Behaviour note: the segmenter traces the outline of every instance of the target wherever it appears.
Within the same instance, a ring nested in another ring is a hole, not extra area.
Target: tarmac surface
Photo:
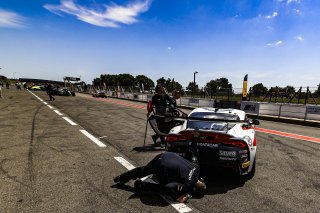
[[[194,212],[320,212],[320,143],[257,132],[257,166],[254,178],[247,181],[239,181],[235,175],[218,170],[207,182],[208,188],[205,197],[190,199],[185,208],[177,209],[158,195],[146,194],[139,196],[134,194],[132,181],[125,186],[114,185],[113,178],[127,169],[114,158],[121,157],[134,166],[142,166],[149,162],[155,155],[164,151],[161,147],[154,145],[150,137],[153,133],[149,126],[145,147],[143,143],[146,121],[146,104],[122,100],[97,98],[84,94],[76,94],[76,97],[68,97],[56,96],[56,101],[50,101],[45,92],[12,89],[3,89],[4,99],[0,99],[0,212],[185,212],[189,211]],[[320,136],[319,128],[301,126],[261,120],[261,128],[313,137],[319,140]]]

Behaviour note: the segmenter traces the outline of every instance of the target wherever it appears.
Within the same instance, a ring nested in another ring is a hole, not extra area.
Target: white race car
[[[170,131],[166,138],[166,147],[168,151],[179,153],[184,157],[198,161],[201,167],[205,167],[209,168],[217,166],[223,166],[230,167],[238,171],[240,175],[245,175],[250,178],[254,175],[255,171],[256,155],[256,148],[255,125],[259,125],[259,120],[248,120],[244,111],[233,109],[201,108],[196,108],[185,118],[180,118],[185,121],[180,125],[174,127]]]

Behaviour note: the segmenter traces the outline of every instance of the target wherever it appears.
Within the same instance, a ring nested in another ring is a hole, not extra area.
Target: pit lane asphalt
[[[173,208],[156,196],[149,195],[140,197],[133,196],[131,181],[126,188],[118,188],[113,185],[112,178],[126,170],[112,158],[121,155],[136,166],[144,165],[158,153],[164,150],[154,145],[150,138],[152,131],[149,127],[146,146],[142,147],[146,120],[146,110],[105,101],[108,99],[94,99],[87,95],[80,94],[75,97],[56,97],[56,101],[49,102],[46,94],[42,92],[34,93],[80,125],[71,126],[59,116],[29,93],[23,90],[10,89],[9,91],[4,90],[5,99],[0,99],[0,129],[1,133],[0,154],[0,194],[0,212],[138,212],[177,212]],[[254,178],[245,182],[234,180],[235,176],[218,173],[211,180],[207,180],[208,188],[206,195],[200,199],[191,199],[187,205],[195,211],[210,212],[319,212],[320,206],[318,201],[320,193],[320,167],[319,144],[257,132],[258,147],[257,154],[257,170]],[[320,138],[320,129],[315,128],[261,121],[260,127]],[[108,148],[100,148],[80,133],[78,129],[85,129],[97,137],[106,144]],[[134,101],[134,105],[146,105]],[[126,103],[132,102],[120,100]]]

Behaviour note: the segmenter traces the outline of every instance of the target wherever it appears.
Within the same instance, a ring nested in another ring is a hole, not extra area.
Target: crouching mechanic
[[[206,188],[206,185],[203,179],[199,177],[199,165],[191,162],[175,153],[169,152],[165,152],[158,155],[145,166],[135,168],[135,169],[126,172],[114,178],[115,183],[127,183],[130,179],[136,180],[134,184],[134,189],[136,193],[140,193],[144,191],[149,191],[169,195],[175,200],[182,203],[187,201],[193,195],[203,195]],[[159,184],[152,183],[140,180],[136,178],[140,178],[153,174],[159,182]]]

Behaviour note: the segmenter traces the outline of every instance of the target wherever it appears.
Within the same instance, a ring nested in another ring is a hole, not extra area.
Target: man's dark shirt
[[[191,162],[175,153],[170,152],[162,153],[158,159],[156,174],[155,174],[160,184],[164,186],[169,194],[174,197],[178,197],[183,194],[186,194],[191,192],[195,184],[199,178],[199,166],[196,164]]]
[[[47,85],[46,90],[48,94],[51,93],[52,89],[52,87],[49,83],[49,85]]]
[[[173,101],[166,93],[163,97],[163,95],[155,94],[152,98],[152,103],[155,107],[156,113],[158,115],[164,115],[166,111],[166,107],[171,106],[169,105],[174,105]]]

